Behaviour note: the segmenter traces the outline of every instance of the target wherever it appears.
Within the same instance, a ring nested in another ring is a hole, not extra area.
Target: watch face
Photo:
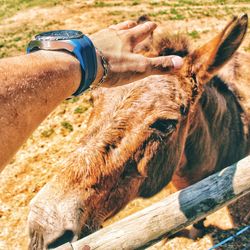
[[[40,33],[39,35],[35,36],[36,40],[43,41],[49,41],[62,40],[66,40],[75,39],[83,37],[83,33],[81,31],[71,30],[55,30],[57,31],[52,31]]]

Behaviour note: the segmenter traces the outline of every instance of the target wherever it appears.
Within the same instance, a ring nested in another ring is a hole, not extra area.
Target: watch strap
[[[80,62],[82,74],[81,82],[79,87],[73,94],[73,96],[77,96],[81,95],[84,91],[88,89],[93,81],[95,80],[97,71],[97,62],[96,51],[94,46],[90,39],[86,36],[85,35],[80,39],[73,39],[69,41],[74,45],[73,55],[74,54]]]

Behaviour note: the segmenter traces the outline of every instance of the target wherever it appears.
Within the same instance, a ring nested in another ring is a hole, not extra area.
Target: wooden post
[[[55,249],[58,250],[65,250],[72,249],[76,250],[89,249],[108,250],[127,249],[136,249],[150,244],[161,237],[170,235],[203,218],[247,193],[250,191],[250,155],[234,165],[228,167],[185,189],[178,191],[165,199],[150,206],[90,235],[80,240],[73,243],[68,243]]]

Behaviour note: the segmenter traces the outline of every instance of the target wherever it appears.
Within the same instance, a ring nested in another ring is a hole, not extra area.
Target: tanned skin
[[[77,59],[71,55],[64,52],[40,51],[34,53],[0,60],[0,111],[1,115],[0,119],[1,123],[0,132],[0,171],[4,168],[19,148],[44,119],[65,99],[75,92],[79,86],[81,79],[81,74],[80,65]],[[132,21],[127,21],[113,26],[94,34],[90,37],[96,47],[101,50],[109,64],[109,71],[108,78],[104,85],[108,87],[116,85],[121,85],[139,79],[143,78],[151,74],[161,74],[173,68],[179,68],[182,63],[181,58],[175,56],[152,58],[147,58],[143,56],[132,53],[134,47],[143,40],[156,28],[156,24],[149,22],[137,25],[137,23]],[[99,82],[103,75],[103,69],[99,53],[97,51],[98,63],[98,70],[96,79],[92,85],[94,86]]]

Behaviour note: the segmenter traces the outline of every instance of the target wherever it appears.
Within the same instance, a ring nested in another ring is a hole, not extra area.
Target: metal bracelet
[[[106,79],[108,75],[109,69],[109,65],[103,54],[100,50],[96,48],[96,49],[99,54],[101,58],[101,63],[103,67],[104,71],[103,75],[101,79],[96,85],[92,87],[92,89],[98,87],[104,82],[105,82]]]

